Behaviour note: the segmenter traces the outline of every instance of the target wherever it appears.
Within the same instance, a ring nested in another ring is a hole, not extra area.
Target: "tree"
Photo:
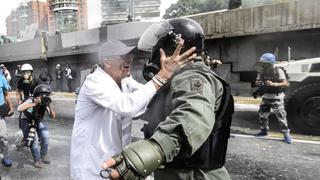
[[[287,2],[291,0],[242,0],[242,7],[248,7],[257,6],[269,4],[276,3]]]
[[[224,9],[226,8],[227,0],[179,0],[176,4],[172,4],[167,10],[166,8],[166,12],[163,17],[163,18],[167,19],[177,17],[189,15],[193,14],[200,13],[217,10]]]
[[[229,1],[230,0],[178,0],[177,4],[172,4],[167,10],[166,8],[166,12],[162,18],[166,19],[183,16],[194,14],[201,13],[218,10],[225,9],[227,8]],[[242,7],[248,7],[262,5],[274,3],[286,2],[290,0],[242,0]]]

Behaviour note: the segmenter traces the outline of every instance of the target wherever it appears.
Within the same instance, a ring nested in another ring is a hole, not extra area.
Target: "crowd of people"
[[[23,136],[22,141],[15,145],[18,149],[26,147],[29,147],[34,161],[33,165],[37,168],[43,168],[43,164],[50,164],[50,158],[47,156],[49,140],[49,135],[47,126],[42,121],[45,114],[47,112],[50,118],[55,119],[55,113],[51,106],[51,100],[50,96],[52,91],[51,86],[53,79],[47,68],[46,68],[40,73],[39,77],[35,77],[33,73],[34,70],[31,64],[24,64],[22,66],[17,64],[17,68],[15,71],[16,80],[14,83],[16,87],[17,112],[19,113],[19,128],[21,129]],[[4,118],[12,115],[14,110],[9,96],[11,76],[7,68],[2,63],[0,66],[1,91],[0,102],[0,117],[1,115],[0,128],[1,133],[0,136],[0,150],[3,155],[2,164],[5,166],[10,167],[12,164],[8,151],[8,143],[6,125]],[[63,71],[58,63],[55,71],[57,84],[57,90],[61,91]],[[72,79],[70,65],[67,64],[65,69],[66,73],[66,79]],[[69,91],[72,91],[69,84]],[[38,146],[40,143],[40,151]]]
[[[24,64],[18,67],[16,74],[19,78],[16,83],[17,85],[16,97],[18,106],[17,107],[19,123],[19,128],[21,129],[23,136],[22,141],[15,146],[18,148],[29,147],[34,161],[33,165],[37,168],[41,168],[43,167],[42,163],[49,164],[51,159],[47,156],[48,148],[48,130],[46,125],[42,121],[45,113],[47,112],[50,118],[55,118],[55,113],[51,106],[51,98],[49,97],[51,93],[51,89],[48,84],[41,81],[33,75],[33,67],[29,64]],[[0,137],[1,141],[0,148],[1,146],[1,151],[4,155],[2,162],[3,166],[9,167],[13,164],[9,156],[8,149],[8,143],[6,126],[4,118],[13,114],[13,107],[8,92],[10,91],[8,79],[7,80],[4,73],[0,74],[2,89],[1,87],[2,92],[1,111],[1,135]],[[41,146],[40,151],[38,147],[39,143]]]
[[[99,65],[95,65],[78,90],[77,102],[75,106],[75,117],[71,139],[70,162],[70,178],[77,180],[88,179],[92,180],[105,178],[116,179],[144,179],[153,172],[155,180],[198,179],[210,180],[215,179],[230,179],[227,169],[224,167],[234,105],[230,87],[224,80],[211,69],[217,61],[210,61],[204,51],[204,34],[201,26],[194,20],[187,18],[175,18],[152,24],[141,36],[137,47],[129,46],[118,40],[108,40],[100,48],[98,52]],[[53,78],[46,68],[38,78],[33,76],[33,67],[29,64],[23,64],[15,74],[19,79],[17,83],[17,95],[19,118],[19,127],[22,131],[23,138],[16,148],[29,147],[34,161],[33,165],[37,168],[42,168],[44,164],[49,164],[48,149],[49,139],[47,126],[42,122],[43,116],[47,112],[50,118],[54,119],[56,115],[52,108],[50,95],[52,91],[50,87]],[[271,109],[276,111],[286,143],[293,144],[286,121],[286,115],[283,105],[284,89],[288,84],[283,72],[273,67],[276,58],[270,53],[266,53],[260,59],[260,69],[257,79],[257,84],[264,82],[268,87],[263,96],[260,111],[261,130],[256,136],[263,136],[268,135],[268,116]],[[12,165],[7,149],[8,145],[4,118],[12,114],[13,107],[8,95],[10,80],[6,77],[4,67],[3,72],[0,76],[0,104],[6,104],[8,109],[0,119],[0,130],[1,150],[4,155],[2,163],[6,166]],[[131,75],[130,66],[134,58],[135,49],[149,53],[150,57],[142,71],[147,84],[142,84],[134,80]],[[143,128],[145,140],[132,142],[132,120],[135,116],[147,122]],[[57,90],[61,90],[63,73],[61,65],[57,63],[55,71]],[[71,66],[67,64],[65,70],[65,76],[67,80],[68,90],[72,90],[70,85],[72,78]]]
[[[39,79],[41,83],[48,85],[50,88],[54,89],[59,92],[65,91],[68,92],[73,92],[72,86],[71,84],[73,79],[72,75],[73,73],[70,65],[66,64],[64,70],[60,64],[57,64],[54,70],[54,78],[51,74],[48,68],[45,67],[39,74],[38,79]],[[12,86],[16,86],[17,83],[22,76],[21,69],[22,67],[19,63],[16,67],[14,75],[15,75],[15,81],[11,83],[12,77],[10,72],[4,64],[0,64],[0,74],[2,74],[5,78],[9,85],[10,90]],[[63,79],[65,78],[66,85],[67,89],[63,90]],[[55,87],[51,87],[52,83],[54,80],[55,77],[55,82],[56,86]],[[25,68],[30,68],[26,66],[25,66]],[[32,70],[33,72],[33,67]]]

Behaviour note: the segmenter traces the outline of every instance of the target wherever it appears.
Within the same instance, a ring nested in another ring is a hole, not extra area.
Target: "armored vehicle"
[[[288,118],[288,122],[292,129],[295,129],[303,133],[316,135],[320,135],[320,57],[316,58],[291,61],[283,61],[276,64],[276,66],[282,66],[288,75],[290,85],[286,92],[286,107]]]

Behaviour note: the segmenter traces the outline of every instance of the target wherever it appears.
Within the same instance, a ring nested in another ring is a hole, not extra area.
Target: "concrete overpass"
[[[101,44],[108,39],[119,39],[130,45],[136,45],[141,34],[152,23],[148,22],[128,22],[130,23],[117,24],[90,30],[65,33],[53,36],[47,37],[46,52],[42,37],[30,40],[0,45],[0,63],[4,63],[8,68],[13,79],[11,82],[13,88],[17,87],[13,82],[15,81],[14,72],[17,64],[30,63],[33,67],[35,76],[39,75],[43,68],[47,67],[52,75],[54,77],[54,71],[57,64],[61,64],[64,69],[66,63],[70,64],[73,71],[74,80],[72,84],[74,90],[78,86],[79,86],[85,76],[94,64],[98,63],[97,56],[97,52]],[[145,62],[144,54],[138,53],[136,56],[138,60],[133,64],[134,69],[141,68]],[[142,73],[137,71],[133,72],[137,79],[143,82]],[[66,79],[64,79],[64,85],[63,89],[67,91]],[[54,90],[56,88],[55,80],[52,85]]]
[[[232,84],[234,94],[251,94],[251,84],[254,80],[256,74],[254,66],[262,53],[269,52],[276,52],[279,60],[284,60],[288,59],[288,47],[291,46],[291,59],[300,59],[320,56],[320,3],[316,0],[290,0],[292,1],[276,4],[231,10],[225,10],[194,15],[190,17],[198,21],[204,29],[206,37],[206,46],[211,56],[218,59],[222,59],[225,64],[218,68],[217,71]],[[47,67],[53,75],[56,63],[64,64],[69,63],[74,70],[76,79],[73,83],[74,87],[78,86],[89,68],[97,62],[97,51],[99,46],[108,39],[120,39],[124,41],[128,44],[136,44],[141,34],[151,23],[143,22],[131,22],[129,23],[119,24],[86,31],[81,31],[63,34],[51,37],[48,37],[47,60],[41,60],[43,47],[41,38],[20,42],[0,46],[0,63],[5,63],[13,75],[16,64],[31,63],[35,68],[35,74],[37,75],[42,67]],[[139,80],[144,81],[139,70],[144,63],[146,57],[142,54],[137,52],[136,56],[138,60],[134,64],[134,74]]]
[[[266,52],[276,52],[279,61],[288,60],[288,47],[291,47],[291,59],[302,59],[316,57],[320,57],[320,4],[318,0],[292,0],[287,2],[247,8],[241,8],[233,10],[226,10],[195,15],[189,17],[194,19],[202,25],[206,36],[206,45],[209,51],[209,54],[215,58],[222,59],[226,64],[218,69],[222,75],[232,83],[235,94],[248,94],[251,89],[251,84],[254,80],[256,75],[254,65],[262,54]]]

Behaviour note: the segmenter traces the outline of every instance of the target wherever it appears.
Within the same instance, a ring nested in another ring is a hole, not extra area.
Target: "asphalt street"
[[[286,144],[280,140],[259,139],[250,137],[232,136],[229,141],[226,166],[232,179],[294,179],[312,180],[320,178],[320,147],[319,142],[314,143],[316,144],[296,142],[292,145]],[[18,128],[17,112],[12,118],[6,119],[9,131],[9,141],[10,145],[9,150],[10,155],[13,161],[13,166],[10,168],[6,168],[0,165],[0,172],[1,180],[66,180],[70,179],[69,170],[70,138],[72,129],[74,112],[74,99],[67,99],[56,97],[53,104],[58,116],[56,120],[50,120],[46,117],[45,121],[49,128],[50,138],[49,153],[52,163],[41,170],[34,168],[32,164],[32,157],[29,149],[25,148],[21,150],[17,150],[14,144],[18,142],[22,134]],[[246,106],[249,108],[239,109],[235,114],[232,126],[232,133],[250,134],[255,133],[258,129],[256,118],[255,107]],[[133,132],[135,139],[140,138],[143,136],[140,130],[144,122],[138,120],[134,121]],[[271,127],[276,133],[277,127]]]

